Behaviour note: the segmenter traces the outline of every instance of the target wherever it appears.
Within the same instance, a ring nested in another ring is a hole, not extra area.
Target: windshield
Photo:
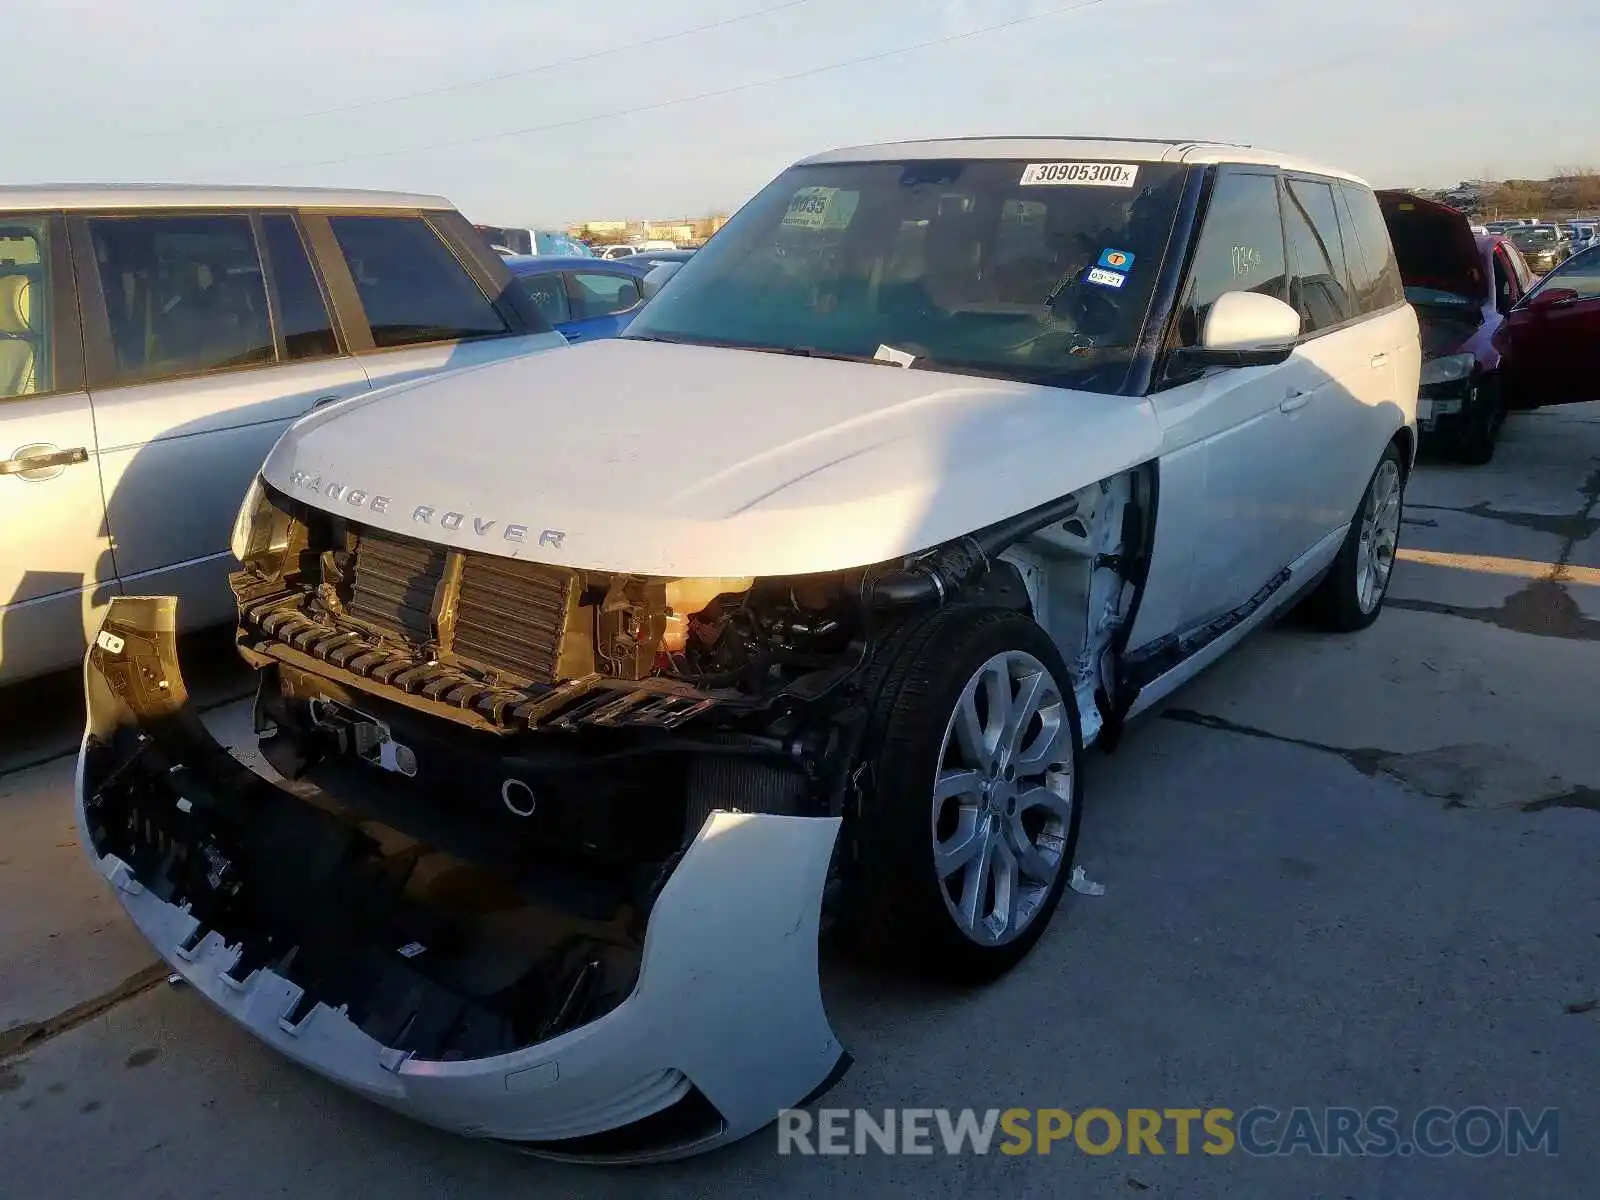
[[[1186,168],[1169,164],[1040,164],[992,160],[828,164],[791,168],[755,197],[673,277],[632,323],[625,336],[872,360],[879,352],[910,366],[971,372],[1110,393],[1125,384],[1181,195]]]

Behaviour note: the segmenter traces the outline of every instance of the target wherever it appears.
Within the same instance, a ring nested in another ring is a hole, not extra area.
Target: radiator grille
[[[382,631],[420,646],[432,638],[432,610],[436,590],[445,570],[446,554],[443,548],[370,530],[362,530],[358,536],[351,598],[348,608],[351,615]]]
[[[554,680],[574,575],[560,568],[470,553],[462,569],[452,647],[456,655],[480,665],[540,683]]]

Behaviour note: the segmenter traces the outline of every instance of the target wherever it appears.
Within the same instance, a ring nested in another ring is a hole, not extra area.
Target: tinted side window
[[[570,318],[564,278],[558,271],[541,274],[516,276],[513,285],[529,298],[541,316],[552,325],[566,321]]]
[[[1494,276],[1496,309],[1502,313],[1508,313],[1516,300],[1516,290],[1512,270],[1503,251],[1497,249],[1492,257]]]
[[[106,306],[115,361],[115,382],[125,383],[208,372],[274,361],[275,355],[264,281],[249,218],[241,216],[148,216],[89,219],[88,225]]]
[[[1590,249],[1579,253],[1569,258],[1546,276],[1546,287],[1574,291],[1580,300],[1592,300],[1600,298],[1600,249]]]
[[[503,334],[508,326],[454,255],[422,219],[410,217],[333,216],[329,223],[349,266],[376,345],[385,348]]]
[[[640,296],[637,282],[630,276],[582,272],[570,274],[571,285],[569,291],[574,319],[595,318],[627,311],[638,303]]]
[[[1291,274],[1290,301],[1302,314],[1305,333],[1340,324],[1357,314],[1350,298],[1342,244],[1330,185],[1299,180],[1288,180],[1285,192],[1284,222],[1290,253]]]
[[[1283,299],[1287,296],[1285,254],[1274,176],[1229,172],[1218,176],[1199,238],[1180,316],[1180,342],[1184,345],[1196,345],[1211,305],[1226,291],[1250,291]]]
[[[278,318],[287,360],[296,361],[338,355],[339,349],[325,300],[293,218],[287,215],[267,215],[262,221],[264,242],[278,303]]]
[[[0,400],[52,391],[55,386],[52,376],[52,339],[50,325],[50,223],[47,217],[19,217],[0,219]]]
[[[1404,298],[1402,278],[1389,232],[1376,196],[1368,189],[1352,183],[1340,185],[1339,190],[1343,204],[1341,219],[1348,234],[1345,245],[1357,311],[1365,313],[1383,310],[1401,302]]]

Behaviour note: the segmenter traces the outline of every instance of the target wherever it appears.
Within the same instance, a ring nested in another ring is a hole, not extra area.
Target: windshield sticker
[[[1034,163],[1026,167],[1020,180],[1021,186],[1096,186],[1130,188],[1134,186],[1138,175],[1138,166],[1131,164],[1092,162]]]
[[[1122,288],[1127,280],[1127,275],[1097,267],[1090,269],[1086,277],[1086,282],[1100,286],[1116,289]]]
[[[1123,272],[1127,272],[1131,270],[1136,258],[1134,254],[1126,251],[1108,248],[1103,251],[1098,261],[1098,267]]]
[[[817,230],[842,230],[848,226],[859,201],[859,192],[823,186],[801,188],[794,196],[782,221],[785,227]]]

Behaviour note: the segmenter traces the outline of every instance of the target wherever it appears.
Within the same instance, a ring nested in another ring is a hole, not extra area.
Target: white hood
[[[300,499],[382,529],[447,545],[582,568],[663,576],[772,576],[848,568],[909,554],[1011,516],[1157,455],[1162,437],[1149,401],[896,367],[642,341],[608,340],[512,359],[390,388],[319,410],[286,431],[262,471],[270,484]]]

